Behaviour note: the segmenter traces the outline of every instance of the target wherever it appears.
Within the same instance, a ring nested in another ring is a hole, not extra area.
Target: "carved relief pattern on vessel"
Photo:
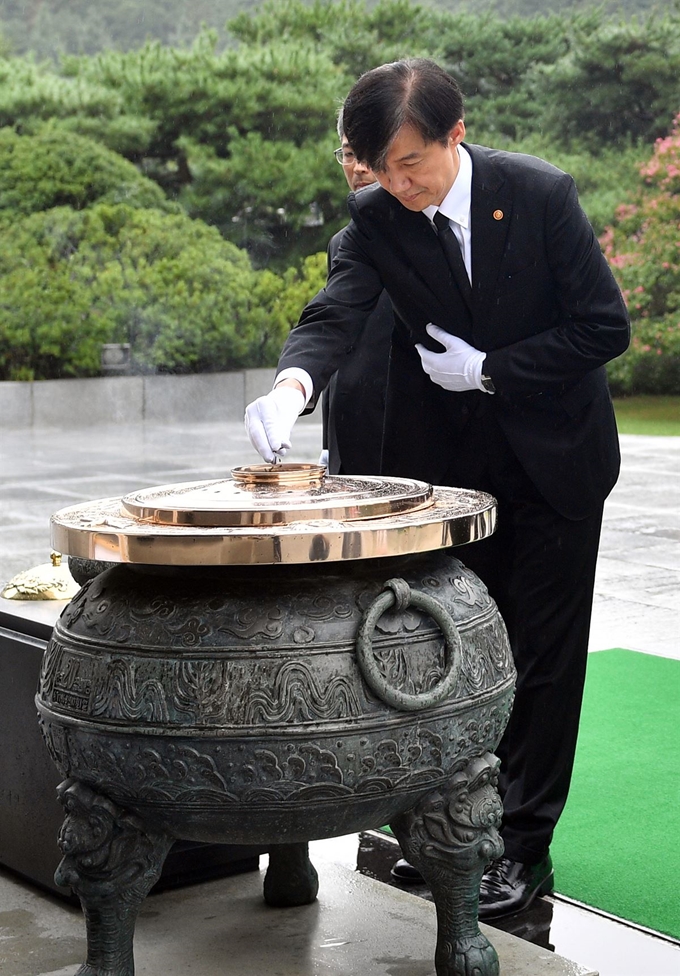
[[[423,647],[396,645],[391,644],[385,647],[375,646],[373,651],[378,662],[380,672],[390,686],[411,694],[419,694],[429,690],[441,680],[443,672],[443,647],[434,647],[434,660],[423,660],[425,655]]]
[[[136,662],[114,658],[109,661],[107,666],[99,675],[99,679],[94,690],[91,713],[95,717],[99,716],[111,719],[125,719],[133,722],[140,721],[159,723],[167,722],[169,714],[166,699],[166,695],[161,681],[154,678],[146,678],[137,674]]]
[[[223,737],[197,744],[167,738],[149,743],[143,735],[112,743],[96,733],[79,733],[68,742],[60,726],[44,722],[43,730],[56,763],[68,774],[87,781],[95,769],[99,789],[114,799],[156,804],[170,802],[192,806],[232,805],[238,803],[302,802],[354,795],[381,795],[427,787],[446,778],[457,757],[476,754],[495,745],[505,725],[510,700],[476,711],[475,717],[456,721],[413,722],[393,736],[378,732],[345,734],[342,739],[324,738],[319,741],[266,740],[265,736],[231,741]]]
[[[319,622],[333,618],[346,619],[352,615],[352,607],[350,602],[340,602],[334,597],[322,592],[311,594],[306,591],[294,595],[291,601],[291,605],[297,613],[310,620]]]
[[[221,633],[226,633],[243,640],[250,640],[255,637],[263,637],[272,640],[280,637],[283,631],[283,611],[277,606],[264,609],[252,606],[242,606],[237,612],[231,615],[229,621],[222,624],[217,628]]]
[[[40,685],[40,697],[69,712],[84,715],[89,714],[94,669],[96,664],[88,654],[69,652],[60,642],[52,640],[43,658]]]
[[[172,666],[171,689],[169,696],[175,709],[181,713],[185,713],[197,724],[208,724],[211,719],[224,716],[227,700],[234,697],[235,690],[234,683],[230,677],[230,668],[228,662],[209,660],[188,660],[174,662]]]
[[[59,672],[60,664],[64,649],[63,644],[54,637],[52,637],[42,658],[39,687],[39,693],[45,700],[50,700],[52,696],[57,676]]]
[[[271,722],[280,723],[290,723],[320,719],[327,720],[358,716],[362,710],[351,678],[345,674],[326,679],[325,688],[309,666],[301,662],[289,661],[280,667],[272,683],[267,689],[261,688],[251,694],[246,708],[244,720],[246,724],[257,725]]]
[[[164,648],[139,650],[133,647],[113,653],[95,644],[72,646],[70,635],[64,635],[64,640],[54,637],[44,658],[40,696],[45,704],[64,714],[178,726],[295,724],[314,722],[329,722],[376,713],[385,713],[386,707],[369,692],[361,677],[354,658],[352,641],[345,640],[340,646],[325,642],[323,655],[315,651],[315,641],[296,642],[271,652],[247,653],[236,648],[207,648],[185,658],[169,654]],[[415,634],[408,643],[385,637],[375,641],[373,650],[382,673],[391,686],[416,694],[429,690],[441,680],[444,658],[444,641],[437,628]],[[480,695],[496,686],[513,669],[503,625],[498,615],[492,615],[464,634],[462,649],[463,664],[456,692],[457,699]]]

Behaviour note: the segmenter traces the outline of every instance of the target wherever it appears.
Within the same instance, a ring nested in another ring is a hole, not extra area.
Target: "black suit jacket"
[[[351,222],[344,234],[326,287],[309,303],[284,346],[278,367],[301,366],[311,375],[317,395],[357,340],[384,287],[390,297],[395,313],[383,452],[383,473],[440,483],[456,444],[474,409],[492,410],[513,451],[540,492],[555,509],[569,518],[582,518],[594,511],[615,484],[620,464],[617,434],[604,365],[627,349],[630,323],[622,297],[577,197],[572,178],[541,159],[469,145],[473,165],[471,220],[473,289],[469,306],[453,281],[437,237],[426,214],[410,212],[377,184],[348,197]],[[422,370],[415,342],[440,350],[424,331],[430,321],[487,353],[483,371],[491,376],[498,393],[492,395],[477,391],[451,393],[434,384]]]
[[[394,327],[394,316],[388,294],[383,291],[362,332],[360,339],[348,355],[344,356],[338,370],[333,376],[323,395],[324,446],[329,450],[329,472],[334,475],[341,471],[346,474],[379,474],[381,470],[382,445],[391,338]],[[333,236],[328,247],[328,260],[329,272],[338,253],[344,229]]]

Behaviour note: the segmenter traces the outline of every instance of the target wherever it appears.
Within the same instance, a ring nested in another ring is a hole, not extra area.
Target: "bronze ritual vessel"
[[[431,888],[438,912],[437,975],[496,976],[499,960],[477,925],[477,899],[482,870],[503,848],[497,831],[502,811],[497,789],[498,762],[493,755],[511,708],[515,674],[504,624],[483,583],[456,558],[452,547],[484,538],[495,529],[495,501],[487,494],[399,479],[328,476],[315,464],[236,468],[229,480],[164,486],[61,510],[52,519],[52,543],[87,580],[61,615],[44,657],[37,702],[44,739],[65,780],[58,789],[66,815],[59,842],[64,856],[55,877],[79,895],[87,922],[88,960],[78,972],[90,976],[132,976],[134,920],[174,840],[259,844],[270,851],[263,896],[270,905],[301,905],[316,898],[318,883],[308,856],[308,841],[390,824],[408,860],[419,868]]]

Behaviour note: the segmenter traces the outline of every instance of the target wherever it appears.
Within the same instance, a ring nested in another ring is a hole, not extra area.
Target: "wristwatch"
[[[481,377],[481,382],[483,387],[485,391],[492,394],[496,392],[495,386],[490,376],[482,374]]]

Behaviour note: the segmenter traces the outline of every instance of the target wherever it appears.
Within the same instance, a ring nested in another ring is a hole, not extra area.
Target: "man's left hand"
[[[427,333],[444,347],[446,351],[439,353],[430,351],[418,343],[415,347],[420,356],[423,369],[434,383],[449,391],[458,392],[474,389],[485,391],[482,381],[482,365],[486,355],[483,351],[478,350],[461,339],[430,323],[426,328]]]

